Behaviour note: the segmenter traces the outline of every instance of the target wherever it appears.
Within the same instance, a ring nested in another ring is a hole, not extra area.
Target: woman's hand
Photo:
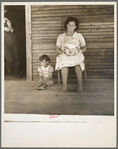
[[[76,46],[76,49],[79,50],[77,51],[82,53],[82,50],[80,49],[81,48]]]
[[[63,52],[63,50],[61,48],[57,46],[56,49],[56,53],[58,54],[62,54]]]
[[[76,46],[75,48],[79,51],[77,52],[80,52],[80,47]]]
[[[70,51],[68,47],[66,45],[63,50],[63,53],[67,55],[68,56],[70,56],[69,50]]]
[[[66,54],[66,49],[68,49],[68,47],[66,45],[63,50],[63,53]]]

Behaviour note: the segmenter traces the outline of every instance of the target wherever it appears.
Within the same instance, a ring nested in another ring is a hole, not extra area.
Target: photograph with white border
[[[4,147],[116,147],[116,137],[117,97],[117,2],[31,2],[2,2],[1,9],[1,83],[1,91],[2,95],[1,106],[1,146]]]

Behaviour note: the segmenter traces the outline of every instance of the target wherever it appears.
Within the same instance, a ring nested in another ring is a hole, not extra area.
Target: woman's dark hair
[[[43,55],[39,57],[39,61],[44,61],[42,60],[49,61],[50,64],[50,60],[49,56],[45,55]]]
[[[70,23],[68,22],[75,22],[76,28],[75,30],[79,29],[78,28],[79,22],[76,18],[72,17],[70,17],[65,21],[64,25],[64,29],[65,27],[67,29],[66,25]]]

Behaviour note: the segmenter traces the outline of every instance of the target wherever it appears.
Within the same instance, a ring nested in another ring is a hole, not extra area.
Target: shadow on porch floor
[[[83,84],[84,92],[82,93],[75,93],[77,85],[78,84],[68,84],[68,93],[61,93],[62,84],[59,85],[57,84],[52,85],[54,86],[48,87],[44,90],[35,90],[34,87],[36,83],[35,81],[29,82],[24,80],[20,81],[12,80],[6,80],[5,83],[5,113],[22,114],[46,114],[51,115],[49,114],[58,115],[114,115],[114,80],[112,79],[88,79],[86,83]]]

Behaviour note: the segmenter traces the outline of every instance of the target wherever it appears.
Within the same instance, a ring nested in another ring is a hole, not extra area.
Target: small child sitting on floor
[[[77,52],[76,46],[78,45],[78,41],[74,39],[72,38],[74,37],[68,36],[67,36],[65,40],[64,50],[65,50],[66,55],[71,56],[75,55],[78,51]]]
[[[50,63],[50,59],[47,55],[43,55],[39,57],[39,61],[41,62],[41,66],[39,68],[38,66],[39,79],[38,84],[37,82],[36,88],[39,89],[43,90],[45,87],[50,86],[54,84],[52,73],[54,72],[54,68],[48,63]]]

